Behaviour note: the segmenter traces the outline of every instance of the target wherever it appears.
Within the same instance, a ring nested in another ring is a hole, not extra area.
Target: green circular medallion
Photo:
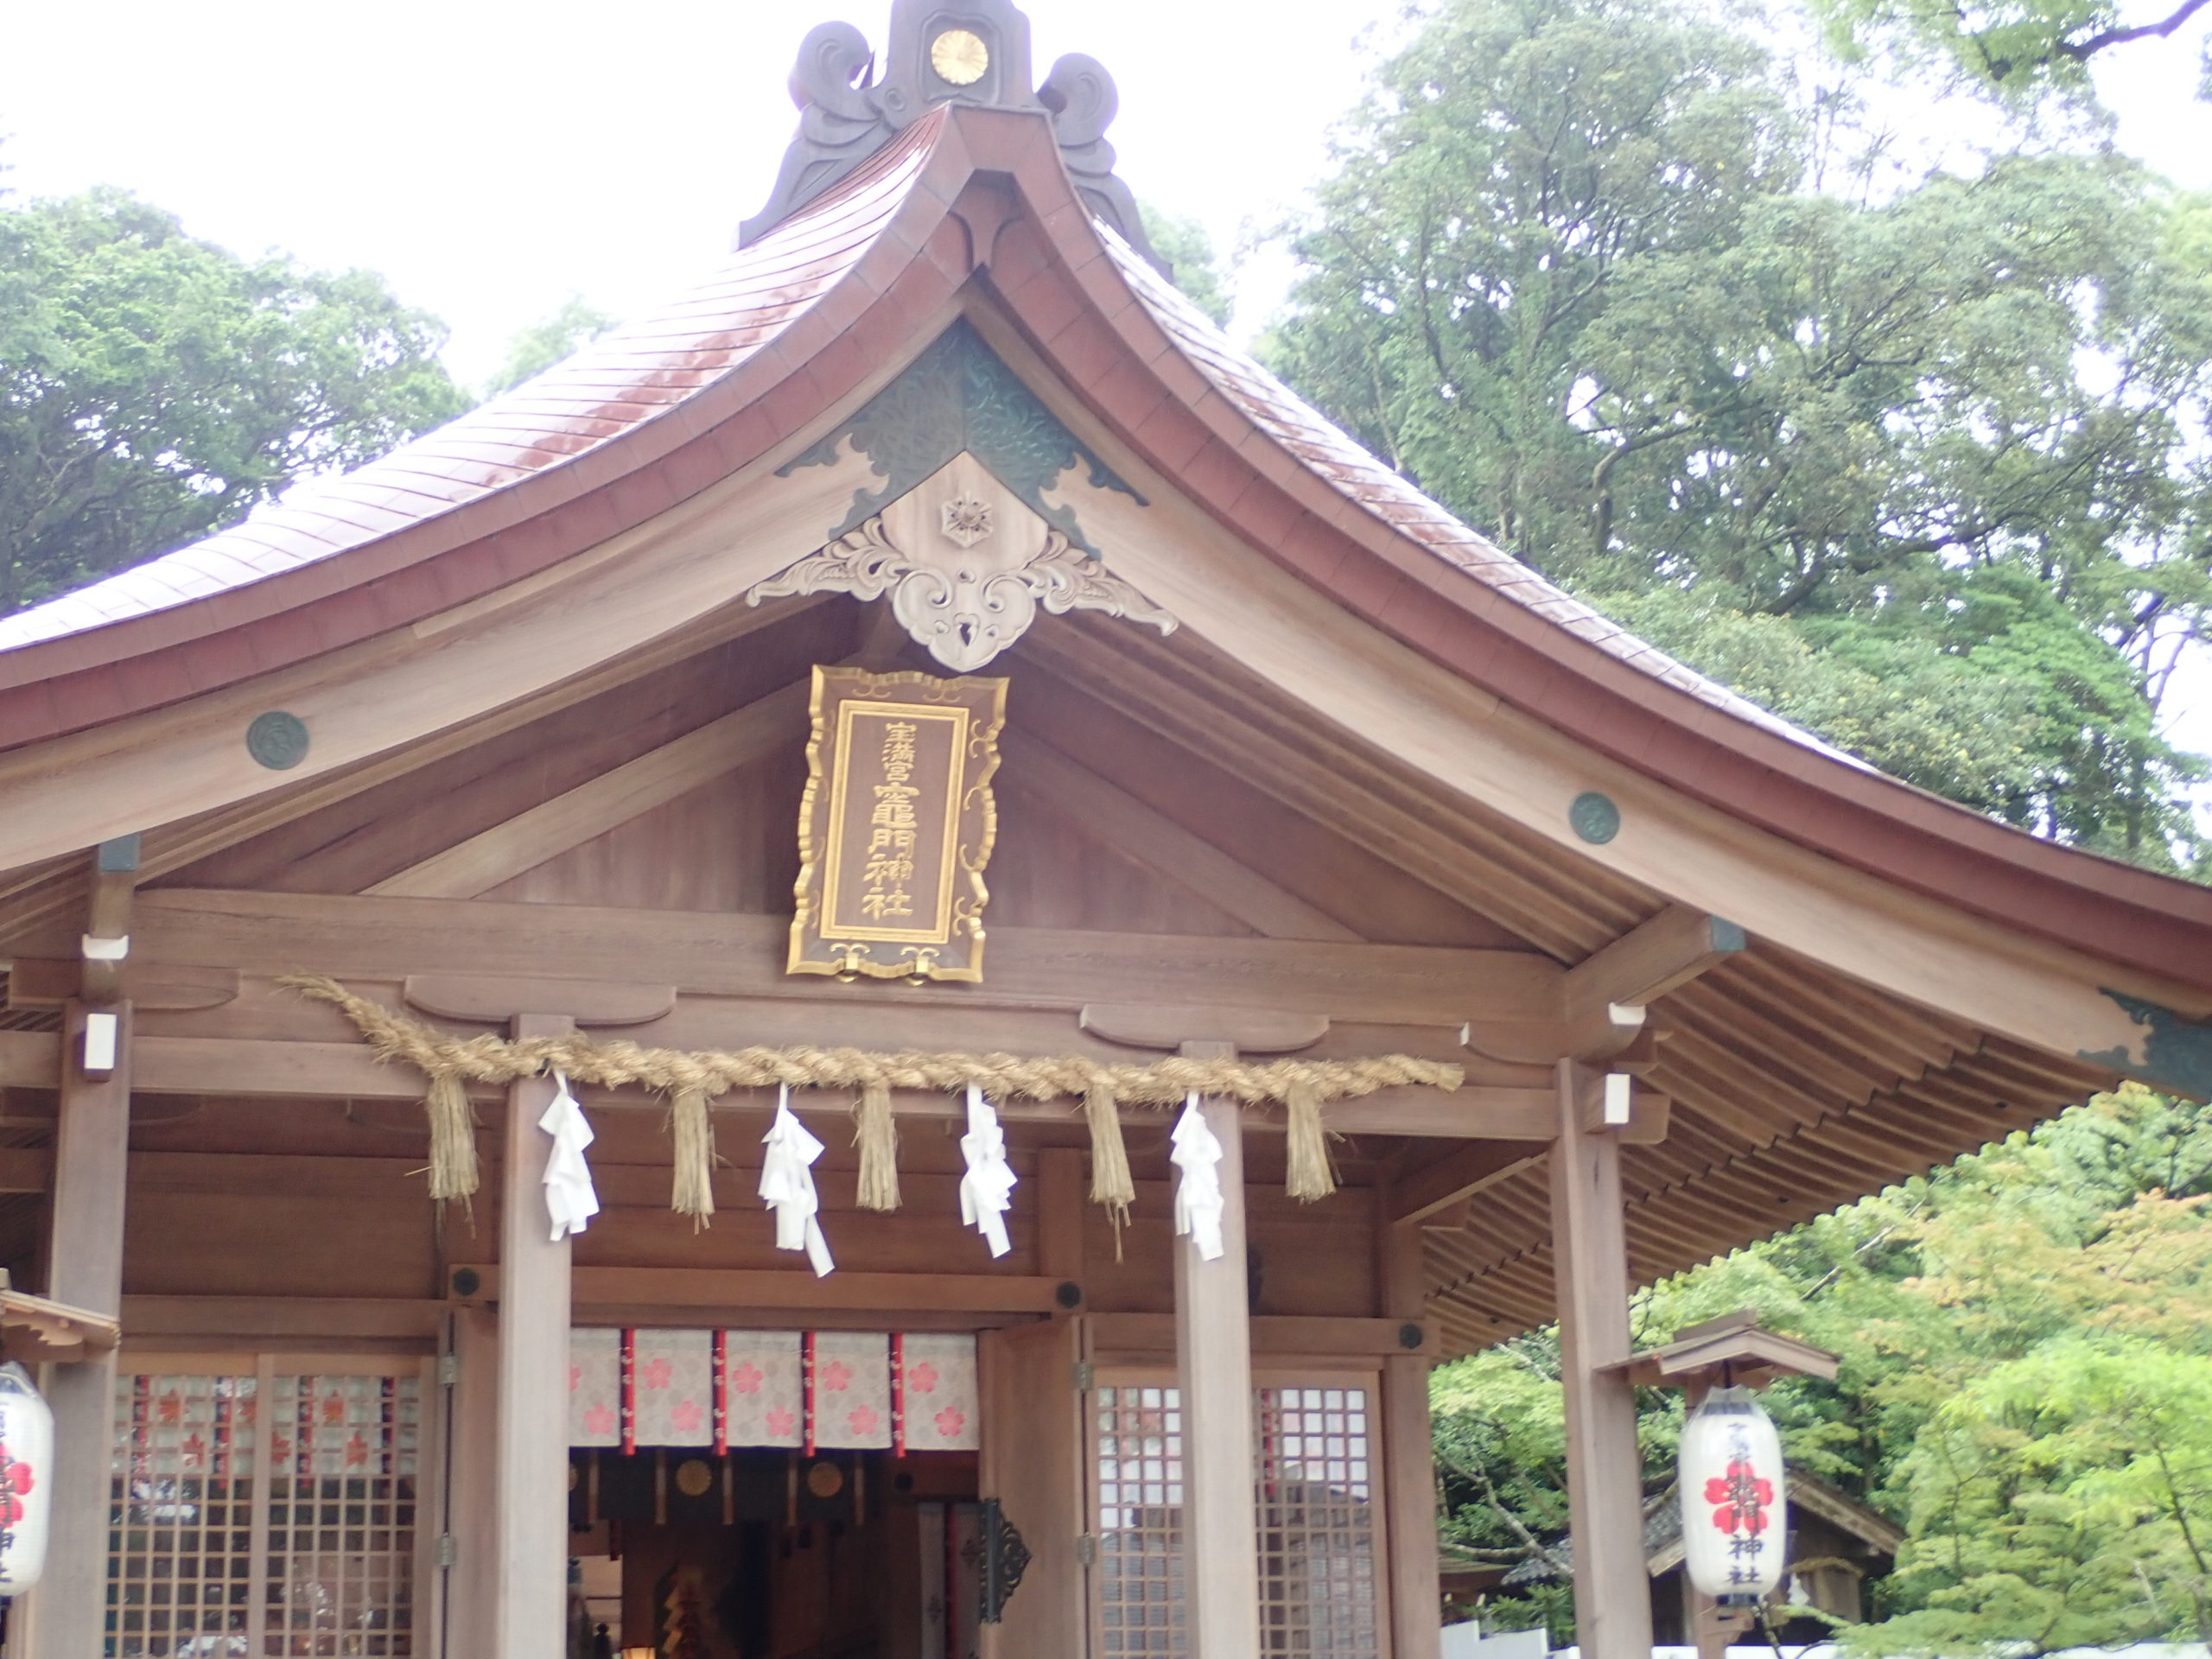
[[[1571,825],[1580,838],[1592,844],[1604,844],[1614,839],[1620,829],[1621,820],[1618,807],[1608,796],[1597,791],[1586,791],[1576,798],[1570,805],[1568,816]]]
[[[268,711],[257,716],[250,723],[245,734],[245,746],[251,757],[259,765],[270,770],[286,770],[296,766],[306,758],[309,742],[308,728],[301,718],[286,711]]]

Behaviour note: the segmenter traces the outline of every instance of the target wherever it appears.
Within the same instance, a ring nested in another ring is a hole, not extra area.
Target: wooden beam
[[[215,1038],[138,1038],[138,1094],[289,1099],[420,1100],[426,1080],[408,1067],[379,1064],[365,1044]],[[1468,1084],[1452,1092],[1410,1084],[1332,1104],[1324,1111],[1326,1125],[1338,1133],[1415,1135],[1437,1138],[1545,1141],[1553,1134],[1553,1118],[1543,1090]],[[0,1033],[0,1085],[53,1088],[59,1069],[59,1042],[52,1033]],[[999,1114],[1008,1123],[1069,1124],[1080,1121],[1080,1102],[1007,1101]],[[918,1119],[958,1118],[965,1109],[949,1096],[921,1090],[893,1092],[894,1113]],[[594,1087],[579,1092],[588,1108],[658,1108],[657,1098],[642,1090],[607,1090]],[[1254,1112],[1245,1116],[1249,1131],[1281,1134],[1286,1126],[1281,1116]],[[474,1098],[497,1099],[496,1088],[472,1088]],[[1648,1125],[1630,1128],[1630,1144],[1652,1132]],[[724,1096],[723,1110],[745,1106],[743,1096]]]
[[[109,1353],[118,1345],[120,1322],[113,1313],[99,1313],[11,1289],[6,1270],[0,1268],[0,1332],[5,1332],[6,1351],[10,1359],[34,1365],[48,1362],[73,1363]]]
[[[1048,1313],[1057,1310],[1057,1277],[1003,1274],[880,1273],[840,1271],[823,1280],[801,1271],[585,1266],[572,1269],[573,1299],[581,1305],[632,1305],[643,1308],[733,1306],[803,1313],[811,1309],[925,1312]],[[486,1305],[500,1301],[504,1282],[499,1267],[469,1263],[452,1268],[447,1276],[456,1301]]]
[[[768,997],[821,997],[821,986],[797,986],[784,972],[789,922],[779,917],[486,902],[459,911],[447,899],[156,888],[139,895],[137,932],[145,954],[164,961],[226,963],[254,976],[313,969],[341,977],[397,979],[419,972],[543,975],[549,962],[581,978],[632,979],[645,961],[683,991]],[[1338,1021],[1458,1027],[1475,1007],[1492,1020],[1558,1018],[1563,969],[1536,952],[993,926],[990,982],[986,987],[913,987],[894,982],[843,988],[848,1006],[1016,1007],[1076,1010],[1090,1002],[1180,1001],[1323,1014]]]
[[[1221,1255],[1211,1262],[1199,1254],[1195,1238],[1177,1238],[1173,1246],[1178,1371],[1181,1401],[1184,1488],[1183,1519],[1186,1637],[1192,1659],[1246,1659],[1261,1652],[1252,1459],[1254,1422],[1242,1114],[1231,1102],[1208,1097],[1198,1106],[1224,1150],[1217,1171],[1224,1198]],[[1234,1052],[1225,1043],[1192,1042],[1183,1052],[1197,1058],[1224,1058]]]
[[[1476,1141],[1415,1166],[1392,1182],[1384,1202],[1389,1219],[1395,1223],[1421,1223],[1467,1199],[1474,1194],[1535,1165],[1545,1152],[1524,1141]]]
[[[1251,1351],[1257,1357],[1322,1359],[1418,1356],[1432,1360],[1437,1356],[1436,1337],[1417,1307],[1404,1317],[1318,1316],[1252,1316],[1249,1319]],[[1177,1321],[1173,1314],[1118,1313],[1090,1315],[1096,1351],[1109,1357],[1136,1358],[1173,1355]],[[1404,1339],[1409,1330],[1418,1339],[1410,1348]]]
[[[1566,974],[1564,986],[1570,1051],[1576,1058],[1597,1061],[1619,1052],[1641,1033],[1648,1005],[1746,947],[1745,931],[1732,922],[1677,904],[1615,940]]]
[[[510,1084],[502,1169],[501,1256],[505,1294],[499,1306],[496,1482],[493,1503],[497,1548],[494,1659],[537,1659],[561,1650],[567,1638],[567,1452],[565,1434],[546,1432],[567,1415],[571,1292],[569,1239],[549,1239],[550,1224],[542,1181],[553,1141],[537,1124],[556,1087],[550,1077],[531,1077]],[[526,1013],[513,1019],[512,1033],[517,1039],[563,1036],[574,1028],[567,1016]]]
[[[798,681],[374,884],[365,891],[371,895],[469,899],[732,771],[764,758],[804,734],[809,687]]]
[[[1325,1015],[1290,1014],[1270,1010],[1147,1003],[1144,1004],[1086,1004],[1077,1016],[1080,1028],[1112,1043],[1147,1049],[1177,1049],[1195,1030],[1209,1033],[1207,1039],[1229,1044],[1243,1053],[1287,1053],[1310,1047],[1327,1035],[1331,1022]]]
[[[615,982],[500,976],[410,975],[403,984],[402,995],[408,1006],[441,1018],[485,1023],[503,1023],[507,1017],[493,1010],[523,1006],[562,1007],[579,1027],[615,1027],[646,1024],[667,1016],[676,1004],[674,987]]]
[[[1641,1465],[1634,1395],[1624,1368],[1630,1357],[1630,1286],[1618,1138],[1585,1127],[1592,1096],[1603,1091],[1603,1074],[1570,1059],[1559,1063],[1559,1137],[1550,1154],[1554,1258],[1567,1433],[1570,1517],[1576,1554],[1573,1590],[1578,1635],[1585,1659],[1650,1659],[1652,1629],[1643,1535]]]
[[[435,1338],[450,1306],[442,1301],[416,1299],[332,1299],[130,1294],[123,1298],[122,1320],[132,1344],[151,1338],[185,1338],[248,1342],[276,1340],[328,1343],[335,1346],[362,1340],[425,1339]]]
[[[127,1003],[100,1009],[73,1002],[67,1007],[60,1050],[70,1058],[60,1071],[46,1292],[51,1299],[103,1316],[120,1313],[131,1085],[131,1010]],[[36,1659],[76,1659],[101,1650],[105,1618],[107,1548],[116,1364],[112,1348],[98,1357],[48,1368],[44,1391],[54,1419],[53,1488],[46,1577],[31,1593],[29,1652]],[[88,1020],[105,1016],[118,1021],[116,1063],[104,1077],[90,1079],[78,1064]]]
[[[116,998],[130,1001],[139,1012],[198,1010],[218,1007],[236,1000],[241,978],[236,969],[189,964],[161,964],[127,959],[121,964]],[[78,995],[83,969],[79,962],[19,957],[8,965],[7,1006],[11,1010],[41,1011],[58,1008]]]
[[[1001,734],[1001,747],[1009,763],[1000,775],[1001,785],[1025,791],[1071,819],[1126,856],[1203,898],[1266,938],[1351,942],[1361,937],[1325,913],[1037,737],[1011,728]]]

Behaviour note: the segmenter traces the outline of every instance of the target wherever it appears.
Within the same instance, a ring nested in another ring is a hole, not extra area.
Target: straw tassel
[[[1311,1203],[1331,1196],[1338,1188],[1329,1157],[1318,1092],[1310,1081],[1300,1079],[1289,1082],[1283,1091],[1287,1121],[1287,1192],[1299,1202]]]
[[[429,1195],[434,1200],[469,1199],[480,1187],[480,1174],[474,1118],[461,1077],[457,1071],[442,1068],[431,1072],[425,1103],[430,1132]]]
[[[709,1224],[715,1208],[711,1179],[715,1160],[714,1130],[704,1088],[695,1084],[678,1088],[671,1099],[674,1174],[671,1206],[677,1212],[693,1217],[696,1230]]]
[[[888,1083],[873,1077],[863,1084],[856,1109],[855,1140],[860,1154],[857,1202],[862,1209],[894,1212],[901,1205],[897,1165],[898,1139]]]
[[[1110,1085],[1101,1080],[1092,1082],[1084,1093],[1084,1109],[1091,1141],[1092,1154],[1091,1200],[1106,1207],[1114,1220],[1118,1250],[1120,1229],[1128,1222],[1135,1193],[1125,1147],[1116,1094]]]

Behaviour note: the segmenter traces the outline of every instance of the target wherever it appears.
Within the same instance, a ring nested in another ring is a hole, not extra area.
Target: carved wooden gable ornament
[[[1063,475],[1079,467],[1089,484],[1144,499],[1070,433],[963,321],[954,325],[849,421],[783,469],[837,465],[850,449],[866,457],[881,487],[861,487],[822,548],[749,589],[747,600],[836,592],[871,601],[886,598],[911,637],[948,669],[964,674],[985,666],[1022,636],[1039,613],[1090,610],[1173,631],[1176,620],[1109,569],[1104,554],[1087,537],[1072,505],[1049,499]]]
[[[798,973],[975,982],[982,978],[985,868],[995,837],[995,809],[990,782],[998,763],[997,740],[1003,721],[1006,680],[817,666],[813,675],[808,780],[800,811],[800,868],[787,971]]]

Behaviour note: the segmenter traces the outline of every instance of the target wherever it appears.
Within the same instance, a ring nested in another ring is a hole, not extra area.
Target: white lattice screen
[[[232,1659],[232,1656],[362,1656],[365,1659],[411,1659],[415,1647],[416,1499],[421,1438],[422,1384],[418,1374],[278,1374],[265,1362],[255,1376],[128,1374],[119,1377],[111,1516],[106,1659]]]
[[[1271,1387],[1259,1389],[1255,1400],[1255,1496],[1258,1539],[1262,1653],[1274,1659],[1379,1659],[1381,1648],[1370,1407],[1368,1390],[1355,1387]],[[1170,1386],[1117,1386],[1099,1389],[1096,1404],[1097,1564],[1094,1580],[1100,1659],[1180,1659],[1185,1653],[1182,1541],[1182,1430],[1179,1390]]]

